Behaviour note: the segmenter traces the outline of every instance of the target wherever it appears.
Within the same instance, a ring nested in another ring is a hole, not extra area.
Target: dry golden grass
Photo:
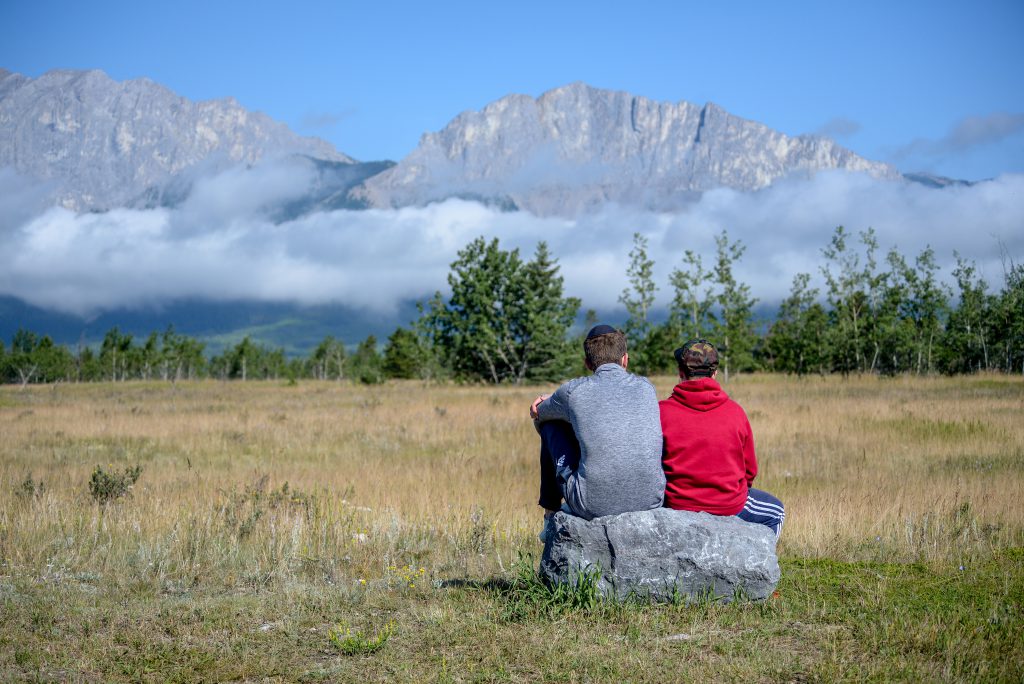
[[[384,568],[399,562],[454,561],[453,546],[474,544],[506,558],[531,545],[539,517],[536,501],[537,440],[526,410],[539,389],[394,383],[373,388],[333,383],[210,383],[91,385],[3,389],[0,398],[0,512],[5,557],[10,562],[96,569],[91,554],[104,553],[103,568],[117,567],[118,555],[160,557],[166,566],[178,568],[187,560],[245,576],[275,560],[277,573],[294,566],[295,557],[336,559],[335,544],[387,550]],[[727,389],[749,412],[762,469],[757,484],[784,499],[789,514],[779,553],[852,559],[872,557],[950,561],[996,546],[1021,544],[1024,519],[1024,380],[1004,377],[899,379],[736,377]],[[139,462],[144,473],[130,498],[102,509],[89,498],[87,483],[95,466],[117,471]],[[245,493],[265,476],[266,494],[288,484],[305,502],[277,500],[240,536],[237,529],[257,501]],[[46,489],[30,501],[14,494],[29,475]],[[196,540],[184,541],[183,526],[201,539],[210,558],[194,558]],[[659,395],[668,395],[673,378],[658,378]],[[373,572],[368,556],[358,572]]]
[[[747,375],[726,386],[751,416],[761,469],[757,484],[783,498],[789,515],[780,546],[783,597],[760,606],[627,608],[549,614],[543,604],[514,593],[518,555],[538,552],[537,438],[527,414],[530,402],[543,388],[432,386],[412,381],[371,387],[332,383],[136,383],[0,389],[0,679],[109,681],[314,680],[650,681],[726,679],[1013,679],[1021,672],[1021,548],[1024,544],[1024,381],[1020,377],[807,379]],[[103,507],[89,496],[89,479],[96,466],[114,474],[139,463],[144,469],[131,494]],[[331,627],[353,635],[353,657],[342,654],[326,637]],[[392,628],[395,636],[370,654],[373,640]],[[659,395],[667,396],[674,379],[656,378]],[[71,638],[82,652],[58,647]]]

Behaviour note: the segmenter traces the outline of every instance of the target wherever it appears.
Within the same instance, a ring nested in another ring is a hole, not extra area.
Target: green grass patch
[[[74,582],[21,582],[4,589],[0,605],[0,671],[3,680],[96,679],[107,681],[198,681],[268,678],[277,681],[741,681],[1020,681],[1024,676],[1023,549],[1005,549],[973,566],[937,568],[921,564],[855,563],[823,559],[784,558],[778,595],[764,602],[650,604],[596,600],[585,585],[562,592],[541,585],[527,563],[491,578],[442,582],[415,588],[387,585],[356,593],[320,583],[278,585],[242,593],[199,587],[187,598],[108,585],[87,591]],[[73,640],[76,649],[54,647]]]
[[[898,432],[901,436],[915,440],[936,440],[946,442],[957,441],[990,434],[993,428],[979,420],[969,420],[957,421],[920,417],[907,414],[897,418],[869,421],[868,427],[877,427]]]
[[[929,466],[930,471],[940,472],[987,473],[998,474],[1012,470],[1016,471],[1024,468],[1024,451],[1017,449],[1011,453],[964,455],[951,456]]]

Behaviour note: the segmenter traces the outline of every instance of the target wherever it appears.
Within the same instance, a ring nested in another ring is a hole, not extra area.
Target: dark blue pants
[[[748,522],[761,524],[770,528],[778,537],[781,533],[785,518],[785,511],[782,502],[773,495],[758,489],[750,488],[745,506],[736,516]]]
[[[547,421],[539,424],[539,431],[541,439],[540,462],[541,474],[539,505],[550,510],[559,510],[566,493],[565,489],[568,481],[578,468],[581,454],[579,443],[570,424],[563,421]]]

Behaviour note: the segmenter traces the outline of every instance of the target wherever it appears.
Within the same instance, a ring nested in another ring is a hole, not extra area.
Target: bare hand
[[[538,408],[540,404],[551,395],[540,395],[535,399],[530,408],[530,414],[531,418],[535,420],[539,417]]]

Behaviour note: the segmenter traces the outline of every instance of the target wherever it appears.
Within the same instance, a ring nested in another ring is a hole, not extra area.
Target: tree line
[[[706,337],[720,346],[722,371],[728,377],[729,372],[765,370],[795,374],[864,373],[884,374],[970,373],[985,370],[1024,374],[1024,266],[1004,255],[1004,280],[999,292],[993,292],[979,274],[975,264],[955,253],[954,289],[942,282],[934,251],[928,246],[910,261],[893,247],[880,263],[877,236],[871,228],[853,237],[840,225],[821,252],[822,262],[817,268],[825,284],[824,291],[812,286],[810,272],[798,273],[772,321],[756,321],[753,313],[757,300],[747,285],[736,280],[733,267],[745,255],[745,246],[723,234],[716,239],[716,252],[708,265],[700,255],[688,250],[669,278],[673,296],[667,321],[655,326],[647,318],[656,288],[645,238],[635,234],[629,269],[630,287],[619,297],[630,315],[624,326],[634,342],[639,369],[647,372],[674,371],[674,361],[666,351],[689,337]]]
[[[974,264],[955,253],[954,290],[941,280],[933,249],[927,248],[910,260],[894,248],[880,262],[876,235],[870,228],[855,237],[839,226],[821,251],[824,291],[811,286],[812,273],[798,273],[772,321],[756,320],[752,288],[736,279],[735,266],[745,255],[746,247],[723,232],[711,259],[687,249],[667,280],[671,294],[667,318],[657,321],[652,316],[658,289],[646,238],[635,233],[626,271],[629,285],[618,298],[628,314],[622,325],[629,338],[632,369],[644,374],[675,372],[671,350],[690,337],[707,337],[720,348],[722,374],[763,370],[796,374],[862,373],[889,374],[970,373],[985,370],[1024,374],[1024,266],[1004,258],[1004,279],[999,291],[991,291]],[[391,378],[449,379],[497,383],[552,382],[583,373],[579,338],[570,335],[582,301],[565,295],[557,261],[542,241],[530,260],[480,236],[459,252],[448,276],[449,294],[438,293],[420,304],[420,317],[408,327],[398,327],[382,346],[372,334],[350,351],[342,341],[328,335],[307,357],[288,358],[283,349],[258,344],[247,337],[217,355],[207,356],[204,343],[169,329],[138,341],[115,328],[108,331],[98,349],[80,345],[75,351],[22,328],[14,336],[8,349],[0,340],[0,381],[14,383],[192,379],[197,378],[350,380],[372,384]],[[582,330],[596,323],[594,311],[587,311]]]
[[[161,334],[153,333],[141,341],[115,327],[107,332],[98,350],[81,344],[74,352],[66,346],[55,344],[49,336],[41,336],[22,328],[14,334],[9,350],[0,340],[0,381],[19,384],[38,383],[143,380],[175,381],[202,378],[233,380],[280,379],[295,380],[300,378],[342,380],[350,379],[367,383],[377,383],[389,378],[418,378],[417,337],[411,330],[400,328],[389,338],[382,354],[375,336],[366,337],[353,351],[348,351],[343,343],[331,336],[326,337],[306,358],[288,358],[284,350],[260,344],[247,337],[216,355],[206,356],[204,342],[176,333],[172,327]]]

